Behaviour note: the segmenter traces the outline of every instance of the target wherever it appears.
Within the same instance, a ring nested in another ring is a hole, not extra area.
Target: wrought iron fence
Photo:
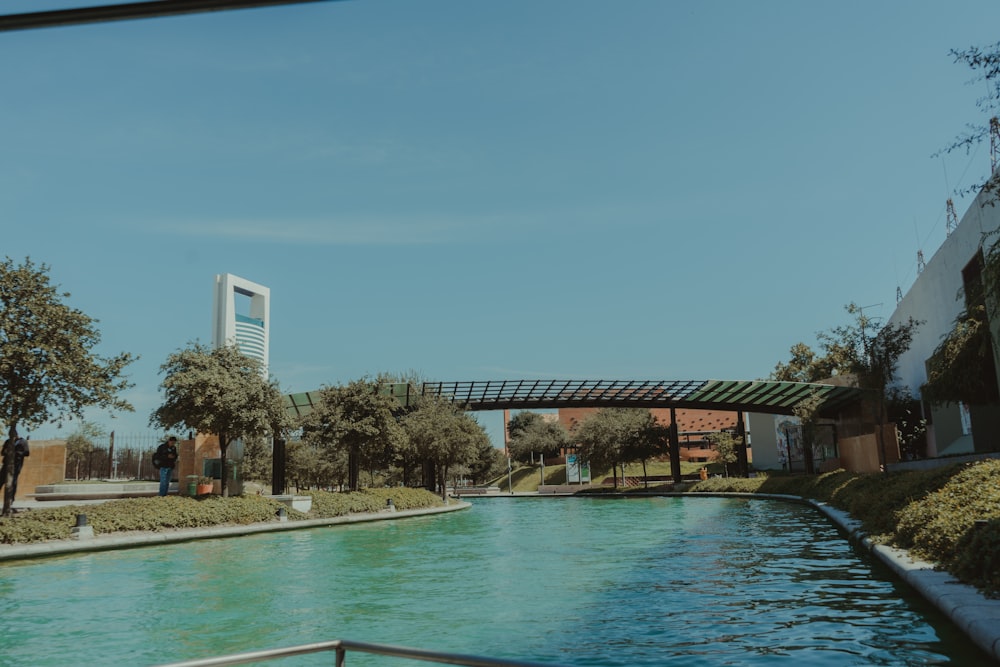
[[[106,444],[94,444],[88,448],[67,451],[66,478],[79,480],[90,479],[156,479],[156,472],[151,463],[152,454],[163,439],[162,434],[146,433],[114,434],[114,438],[107,436]]]

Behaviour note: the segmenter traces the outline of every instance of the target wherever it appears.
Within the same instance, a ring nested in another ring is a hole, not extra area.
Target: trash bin
[[[188,493],[187,495],[194,498],[197,494],[197,487],[198,475],[186,475]]]

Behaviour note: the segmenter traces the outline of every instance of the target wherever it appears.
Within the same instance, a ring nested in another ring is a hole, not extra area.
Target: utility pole
[[[112,477],[113,464],[112,464],[114,453],[114,448],[115,432],[111,431],[109,438],[108,460],[107,465],[107,478],[111,479]]]

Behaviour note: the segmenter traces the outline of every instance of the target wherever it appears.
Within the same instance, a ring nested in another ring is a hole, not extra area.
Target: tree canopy
[[[448,471],[455,466],[472,464],[490,455],[487,448],[492,449],[488,436],[474,417],[466,413],[446,399],[434,396],[423,396],[418,402],[416,408],[401,417],[401,424],[408,436],[412,454],[418,460],[428,462],[435,471],[436,482],[441,493],[445,493]]]
[[[227,478],[227,450],[233,440],[268,434],[279,437],[291,427],[291,421],[284,407],[282,395],[276,383],[263,378],[261,361],[242,354],[236,346],[228,345],[210,350],[200,343],[192,343],[187,347],[171,354],[159,370],[165,376],[160,386],[165,396],[164,402],[150,416],[149,424],[167,430],[182,428],[219,436],[222,470],[222,495],[228,495]]]
[[[554,456],[570,444],[569,432],[557,421],[551,420],[538,413],[525,411],[514,415],[508,422],[508,431],[509,435],[508,450],[512,459],[525,463],[531,460],[536,453],[542,456]]]
[[[73,417],[82,419],[84,408],[97,407],[115,411],[130,411],[134,408],[118,395],[131,386],[124,374],[125,368],[136,358],[126,353],[104,358],[95,352],[101,339],[95,320],[64,302],[71,296],[51,283],[47,264],[35,265],[29,257],[19,266],[7,257],[0,265],[0,419],[6,424],[9,437],[14,438],[19,427],[31,428],[46,423]],[[11,514],[13,463],[4,456],[6,479],[0,480],[5,486],[3,515]]]
[[[359,489],[359,471],[362,466],[369,471],[386,467],[393,461],[397,451],[405,444],[406,435],[398,424],[393,412],[397,407],[394,399],[377,391],[377,383],[366,379],[360,379],[346,385],[325,387],[319,391],[319,400],[312,411],[302,419],[303,437],[306,442],[320,449],[331,463],[348,459],[348,485],[351,490]]]
[[[573,429],[572,438],[577,444],[579,457],[589,462],[592,470],[613,470],[617,484],[617,466],[634,461],[645,461],[653,455],[665,453],[667,449],[667,429],[658,423],[649,410],[641,408],[604,408],[585,418]]]
[[[844,308],[854,319],[847,324],[834,327],[828,331],[816,333],[823,354],[817,354],[802,342],[792,345],[790,361],[786,363],[778,363],[772,375],[772,379],[783,381],[814,382],[836,376],[851,376],[857,386],[884,392],[894,381],[900,356],[908,350],[914,333],[921,323],[913,318],[901,324],[889,323],[881,326],[863,312],[863,308],[851,303]]]

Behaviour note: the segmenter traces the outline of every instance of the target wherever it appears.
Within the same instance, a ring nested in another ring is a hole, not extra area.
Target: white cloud
[[[211,238],[266,243],[278,243],[294,245],[414,245],[447,243],[469,239],[481,232],[481,225],[471,225],[467,222],[441,219],[401,219],[305,221],[233,219],[229,220],[196,220],[165,222],[148,227],[156,233],[205,239]]]

